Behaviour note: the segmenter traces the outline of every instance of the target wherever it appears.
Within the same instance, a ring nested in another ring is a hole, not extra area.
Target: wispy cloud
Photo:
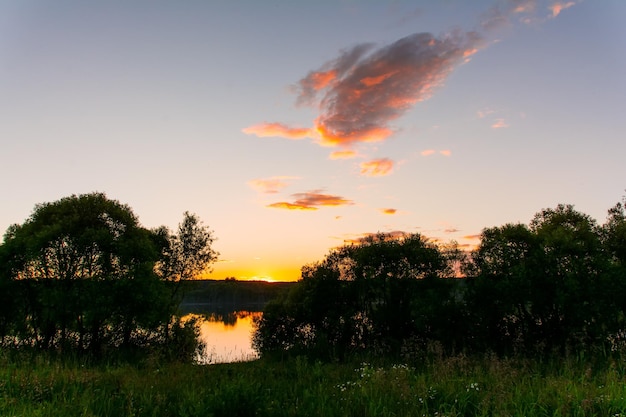
[[[359,155],[356,151],[350,150],[342,150],[340,151],[334,151],[329,155],[329,159],[333,160],[342,159],[350,159],[358,157]]]
[[[556,17],[564,10],[576,5],[575,1],[562,2],[558,1],[552,4],[548,7],[551,13],[551,18],[555,18]]]
[[[481,27],[486,31],[496,30],[511,23],[511,19],[515,16],[523,15],[519,20],[529,22],[534,20],[534,14],[537,4],[537,0],[504,0],[498,2],[484,13],[481,22]]]
[[[495,113],[495,110],[494,110],[487,108],[486,109],[478,110],[477,112],[477,116],[482,119],[483,118],[484,118],[491,114]]]
[[[248,185],[259,192],[267,194],[273,194],[277,193],[282,189],[290,185],[293,180],[299,179],[299,177],[289,176],[273,176],[275,177],[255,179],[248,181]]]
[[[393,208],[383,208],[379,209],[380,212],[387,215],[393,215],[397,213],[397,209]]]
[[[280,137],[297,140],[313,137],[313,134],[309,128],[295,128],[279,123],[267,123],[265,122],[242,129],[244,133],[258,136],[259,137]]]
[[[494,129],[507,128],[510,126],[504,121],[506,120],[499,118],[501,119],[496,119],[496,121],[490,126]]]
[[[513,9],[513,13],[531,13],[535,11],[536,7],[536,0],[514,0],[512,3]]]
[[[438,153],[444,156],[451,156],[452,153],[451,150],[446,149],[437,151],[433,149],[428,149],[420,152],[420,155],[425,157],[433,155],[437,153]]]
[[[387,158],[381,158],[368,161],[360,163],[361,172],[360,170],[361,175],[374,177],[377,176],[385,176],[391,174],[394,165],[393,161]]]
[[[346,199],[342,197],[322,193],[318,190],[314,190],[314,191],[302,193],[298,193],[291,195],[296,199],[292,202],[279,202],[268,205],[267,207],[294,210],[316,210],[320,207],[337,206],[351,205],[354,204],[351,200]]]
[[[480,234],[475,234],[473,235],[469,235],[463,236],[463,239],[472,240],[478,240],[482,237],[481,236]]]
[[[342,238],[344,244],[353,244],[357,245],[363,243],[369,239],[376,238],[380,236],[384,236],[386,240],[400,239],[410,234],[406,232],[398,230],[388,232],[365,233],[354,235],[349,235]]]
[[[316,210],[319,208],[312,206],[308,206],[295,203],[283,202],[276,202],[278,203],[273,203],[266,206],[270,208],[275,208],[291,210]]]

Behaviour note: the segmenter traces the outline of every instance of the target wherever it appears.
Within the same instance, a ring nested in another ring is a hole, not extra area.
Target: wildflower
[[[467,388],[466,386],[466,392],[469,392],[471,390],[479,391],[479,387],[478,383],[473,383],[475,382],[471,383],[470,384]]]

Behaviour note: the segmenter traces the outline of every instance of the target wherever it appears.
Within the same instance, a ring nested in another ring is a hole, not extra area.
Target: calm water
[[[255,360],[258,356],[252,347],[252,333],[254,329],[254,319],[262,317],[262,312],[254,311],[240,311],[227,312],[191,312],[185,315],[182,319],[196,317],[201,324],[200,331],[200,337],[206,346],[203,355],[199,358],[199,362],[207,364]]]

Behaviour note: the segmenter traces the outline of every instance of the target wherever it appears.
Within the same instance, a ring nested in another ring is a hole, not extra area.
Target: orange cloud
[[[428,149],[428,150],[421,151],[420,155],[421,154],[423,156],[428,156],[433,155],[436,151],[432,149]]]
[[[329,159],[333,160],[342,159],[350,159],[355,158],[359,155],[356,151],[350,150],[344,150],[340,151],[336,151],[332,152],[329,156]]]
[[[386,73],[376,76],[366,77],[360,80],[361,83],[368,87],[372,87],[382,83],[384,81],[390,77],[394,75],[394,72],[388,72],[390,73]]]
[[[312,86],[315,90],[319,90],[324,88],[328,86],[330,82],[336,78],[336,72],[332,70],[325,72],[319,72],[312,74],[310,78],[313,81]]]
[[[381,158],[379,159],[375,159],[368,161],[363,162],[360,164],[361,172],[360,170],[361,175],[368,176],[384,176],[388,175],[392,172],[394,163],[393,161],[387,158]]]
[[[554,18],[558,16],[562,11],[576,5],[576,2],[572,1],[568,1],[570,2],[556,2],[549,6],[548,8],[551,12],[551,17]]]
[[[279,123],[266,123],[246,128],[243,132],[260,136],[280,136],[292,139],[311,138],[321,145],[350,147],[356,143],[384,141],[394,133],[390,124],[419,102],[430,98],[436,89],[442,86],[450,73],[484,45],[481,37],[475,32],[464,33],[457,31],[451,34],[438,37],[428,33],[415,33],[383,47],[377,48],[372,44],[360,44],[342,51],[338,57],[326,63],[300,80],[294,88],[298,94],[297,103],[312,106],[320,111],[311,129],[291,128]]]
[[[379,210],[384,214],[391,215],[392,215],[396,214],[397,210],[398,209],[390,208],[383,208]]]
[[[450,156],[452,152],[449,150],[441,150],[438,152],[442,155],[446,156]]]
[[[481,237],[481,235],[477,234],[473,235],[469,235],[463,236],[463,239],[472,240],[479,240]]]
[[[352,205],[353,202],[342,197],[333,195],[323,194],[316,190],[309,192],[293,194],[293,197],[297,199],[292,203],[288,202],[279,202],[268,205],[267,207],[294,210],[316,210],[320,207],[335,206]]]
[[[293,128],[280,123],[262,123],[242,129],[244,133],[258,136],[259,137],[280,137],[297,140],[314,137],[311,130],[307,128]]]
[[[497,119],[492,125],[491,127],[494,129],[504,128],[508,128],[510,126],[503,120],[505,119]]]
[[[319,119],[315,121],[315,137],[321,146],[335,147],[336,146],[349,146],[357,142],[376,142],[383,141],[393,134],[393,131],[387,128],[373,127],[369,129],[363,129],[356,131],[347,131],[340,135],[333,134],[327,127],[319,123]]]
[[[383,239],[388,240],[392,240],[401,239],[410,234],[403,231],[395,230],[388,232],[364,233],[354,236],[349,236],[343,239],[343,244],[353,244],[357,245],[365,242],[370,239],[374,238],[376,240],[382,237]]]
[[[255,179],[248,181],[248,185],[259,192],[263,193],[270,194],[278,193],[280,189],[284,188],[290,185],[290,181],[295,179],[299,179],[299,177],[281,176],[272,177],[263,179]]]
[[[282,202],[279,202],[268,205],[267,206],[267,207],[272,208],[277,208],[291,210],[318,210],[318,208],[310,206],[301,205],[296,203]]]

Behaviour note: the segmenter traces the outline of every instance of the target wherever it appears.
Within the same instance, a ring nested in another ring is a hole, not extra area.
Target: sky
[[[156,1],[0,0],[0,232],[27,219],[36,204],[97,191],[130,206],[144,227],[177,227],[185,211],[195,213],[214,233],[220,258],[206,278],[297,280],[302,265],[321,260],[331,249],[377,232],[420,233],[436,242],[454,242],[471,249],[483,228],[530,221],[538,211],[564,203],[603,222],[609,209],[626,194],[626,78],[626,2],[619,0],[504,0],[378,1],[368,0],[306,1]]]

